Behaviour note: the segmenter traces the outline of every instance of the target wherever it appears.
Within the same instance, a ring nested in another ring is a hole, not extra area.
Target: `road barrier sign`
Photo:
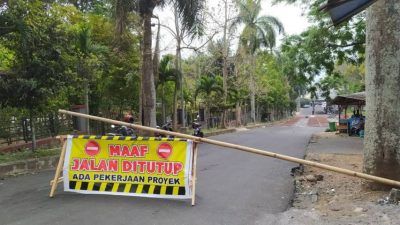
[[[93,141],[89,141],[85,146],[85,152],[90,156],[94,156],[98,154],[100,150],[100,147],[97,142]]]
[[[192,163],[193,163],[192,176],[192,205],[195,205],[196,172],[197,150],[197,143],[202,142],[228,148],[247,152],[260,155],[279,159],[319,168],[351,176],[357,177],[376,182],[379,182],[388,185],[400,187],[400,181],[393,180],[385,178],[341,168],[328,165],[316,162],[293,157],[268,151],[244,146],[234,144],[185,134],[144,126],[118,121],[100,117],[84,114],[63,110],[59,110],[59,113],[100,121],[108,123],[120,125],[151,132],[156,132],[161,134],[179,137],[194,141],[194,145]],[[66,145],[64,141],[59,163],[57,167],[54,179],[50,182],[52,186],[49,196],[53,198],[57,184],[63,180],[59,177],[61,170],[62,164],[64,160]],[[166,147],[162,146],[158,152],[167,157],[168,150]],[[129,155],[141,154],[132,152],[125,154]],[[112,136],[111,139],[115,139]]]
[[[194,188],[195,184],[194,179],[195,173],[194,158],[197,153],[197,144],[190,140],[178,138],[134,137],[110,136],[68,135],[64,141],[62,153],[57,169],[50,196],[54,196],[55,187],[59,181],[64,181],[64,191],[75,192],[85,194],[95,194],[118,195],[160,198],[185,199],[191,199],[194,205]],[[61,167],[63,167],[63,178],[56,177],[61,171]]]

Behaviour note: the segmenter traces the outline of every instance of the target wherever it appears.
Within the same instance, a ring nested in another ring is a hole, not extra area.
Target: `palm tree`
[[[158,73],[158,79],[157,86],[162,84],[162,111],[163,123],[167,122],[166,121],[165,99],[165,86],[166,82],[171,81],[175,82],[174,83],[174,106],[176,103],[177,99],[177,95],[179,80],[179,78],[181,75],[179,70],[175,69],[173,62],[174,57],[171,55],[164,55],[159,64]],[[176,113],[175,109],[173,113]],[[176,127],[173,128],[176,129]]]
[[[317,87],[313,85],[314,86],[310,86],[308,90],[308,91],[310,94],[312,102],[312,115],[314,115],[315,111],[315,100],[317,100]]]
[[[84,78],[85,106],[86,113],[89,114],[89,81],[90,71],[87,67],[86,62],[88,57],[89,57],[91,50],[92,44],[90,36],[90,28],[85,24],[84,24],[77,34],[78,38],[77,43],[77,47],[79,51],[79,57],[80,59],[78,63],[78,67],[77,69],[79,74]],[[90,131],[89,119],[86,119],[86,125],[85,129],[89,135]]]
[[[88,61],[92,54],[101,53],[106,51],[106,47],[93,43],[91,37],[91,29],[88,24],[84,23],[81,27],[77,34],[77,44],[76,44],[78,52],[79,61],[77,67],[77,72],[82,76],[84,80],[85,102],[86,109],[86,113],[89,114],[89,97],[90,89],[89,85],[92,78],[93,69]],[[86,132],[90,134],[89,118],[86,121]]]
[[[193,33],[197,33],[201,28],[201,19],[200,12],[202,11],[205,0],[134,0],[130,1],[124,0],[117,0],[116,5],[118,9],[133,10],[139,13],[142,21],[143,32],[142,47],[142,77],[141,81],[143,113],[143,125],[155,127],[156,125],[156,104],[155,88],[152,55],[152,44],[151,19],[153,16],[153,12],[156,7],[164,7],[167,3],[175,6],[182,24],[180,29],[184,29]],[[124,24],[124,18],[118,18],[118,14],[117,17],[118,24]],[[123,6],[127,4],[127,8]],[[120,14],[124,16],[126,14]]]
[[[283,33],[284,29],[282,23],[277,18],[270,16],[259,16],[261,9],[261,0],[237,0],[237,4],[239,9],[239,15],[235,24],[244,24],[244,28],[240,36],[240,43],[239,47],[243,53],[249,57],[249,64],[252,66],[249,74],[249,85],[251,101],[251,118],[254,123],[255,121],[255,83],[254,79],[255,57],[256,52],[261,48],[267,48],[272,52],[273,47],[276,45],[276,38],[279,33]]]
[[[195,96],[194,94],[195,100],[200,93],[201,93],[205,95],[206,109],[207,114],[206,117],[206,122],[207,126],[209,125],[208,120],[210,116],[210,108],[211,102],[213,99],[213,95],[215,96],[217,95],[222,96],[223,93],[222,80],[221,76],[201,76],[196,85]]]

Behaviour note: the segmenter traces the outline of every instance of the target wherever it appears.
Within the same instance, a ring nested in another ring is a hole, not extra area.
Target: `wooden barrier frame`
[[[193,144],[194,145],[193,149],[192,166],[192,198],[191,205],[194,206],[195,204],[196,185],[197,175],[197,159],[198,145],[199,143],[194,141]]]
[[[68,138],[65,136],[58,136],[57,138],[59,139],[62,145],[62,147],[59,160],[56,169],[53,180],[50,181],[50,185],[51,187],[49,197],[54,197],[58,184],[59,183],[63,182],[62,171],[65,159],[67,144],[66,139]],[[198,146],[199,142],[193,141],[192,148],[192,155],[190,160],[192,164],[192,169],[189,174],[192,176],[191,183],[189,184],[189,188],[191,188],[191,205],[194,206],[195,204],[195,199],[196,183],[197,175],[196,171],[197,167],[197,158]]]
[[[59,110],[59,113],[90,119],[104,122],[113,124],[125,126],[141,130],[160,133],[166,135],[170,135],[183,138],[190,139],[196,142],[202,142],[215,145],[247,152],[251,153],[270,157],[301,164],[319,168],[343,174],[381,183],[392,186],[400,187],[400,181],[393,180],[372,175],[341,168],[311,161],[297,158],[285,155],[259,149],[243,146],[225,142],[204,138],[194,136],[190,135],[153,128],[119,121],[104,118],[90,115],[73,112],[65,110]]]
[[[66,150],[66,144],[67,144],[65,140],[67,138],[64,136],[58,137],[60,140],[62,144],[62,147],[59,160],[56,169],[55,174],[53,180],[50,181],[51,188],[49,196],[53,198],[58,184],[59,183],[63,181],[63,177],[61,175],[62,168],[63,168]]]

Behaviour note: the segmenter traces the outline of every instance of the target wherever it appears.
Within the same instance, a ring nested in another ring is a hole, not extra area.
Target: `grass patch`
[[[12,162],[14,161],[38,158],[50,156],[59,155],[61,151],[61,148],[54,148],[50,149],[39,149],[34,152],[30,150],[28,150],[20,151],[12,153],[0,153],[0,163]]]

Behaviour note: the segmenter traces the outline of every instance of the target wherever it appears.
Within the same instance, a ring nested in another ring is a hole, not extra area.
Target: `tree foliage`
[[[92,113],[96,114],[101,112],[106,115],[120,114],[125,110],[137,110],[138,106],[137,102],[139,89],[138,81],[139,59],[139,38],[130,29],[124,33],[121,43],[115,40],[114,29],[114,19],[108,11],[112,8],[108,1],[86,1],[89,5],[84,6],[85,9],[64,2],[43,1],[35,0],[31,1],[11,0],[3,4],[0,19],[3,26],[0,37],[0,55],[2,59],[0,65],[0,104],[3,108],[7,106],[29,111],[32,118],[44,115],[50,111],[62,108],[68,108],[76,104],[83,104],[84,85],[88,84],[92,91],[90,95]]]
[[[283,24],[275,17],[269,16],[260,16],[261,9],[261,0],[241,0],[237,2],[239,10],[239,14],[235,22],[236,23],[245,25],[240,37],[240,43],[241,47],[245,49],[248,54],[253,55],[259,48],[265,47],[271,49],[276,46],[276,41],[277,35],[284,32]]]
[[[339,83],[334,80],[338,78],[337,68],[343,65],[353,65],[357,67],[361,65],[365,59],[365,13],[361,13],[338,27],[333,27],[329,17],[327,13],[320,11],[319,7],[327,1],[323,0],[303,1],[301,0],[276,0],[275,2],[299,3],[310,8],[308,12],[308,18],[312,25],[305,31],[299,35],[293,35],[286,38],[283,43],[281,49],[282,58],[285,63],[283,64],[285,72],[288,76],[293,87],[296,87],[298,93],[301,94],[306,90],[305,86],[310,85],[311,88],[314,84],[315,77],[322,75],[325,76],[333,76],[333,78],[326,78],[323,83],[317,84],[317,86],[324,90],[324,95],[328,97],[327,90],[335,87],[328,87],[329,84],[338,85]]]
[[[279,34],[283,32],[283,25],[274,17],[260,15],[261,0],[239,0],[234,2],[238,9],[239,16],[229,21],[230,25],[244,24],[238,40],[239,46],[235,53],[234,47],[229,47],[227,54],[225,43],[221,37],[210,35],[207,48],[182,60],[178,67],[176,63],[177,56],[164,55],[159,63],[157,77],[154,81],[147,76],[152,66],[157,64],[146,64],[149,58],[154,59],[151,44],[151,19],[154,8],[170,6],[178,11],[178,31],[189,35],[183,37],[190,41],[207,31],[204,26],[204,1],[168,0],[163,1],[149,0],[126,1],[122,0],[56,0],[40,1],[10,0],[2,3],[0,13],[0,105],[9,109],[30,112],[33,117],[41,117],[46,114],[54,113],[55,109],[85,104],[86,92],[90,106],[90,113],[113,118],[120,118],[127,113],[138,114],[145,111],[141,106],[153,107],[157,110],[158,122],[172,116],[176,111],[173,106],[178,104],[177,97],[182,76],[183,86],[181,107],[193,114],[200,108],[207,107],[209,114],[217,115],[223,110],[232,114],[233,110],[246,112],[246,106],[251,104],[252,95],[260,114],[273,111],[283,111],[290,108],[296,88],[303,81],[296,74],[302,74],[308,79],[303,70],[298,69],[300,58],[297,51],[309,54],[312,45],[303,45],[298,49],[293,48],[295,37],[288,38],[281,54],[274,49]],[[148,92],[153,85],[157,93],[154,97],[154,105],[141,103],[140,94],[145,98],[149,98]],[[224,84],[221,74],[225,75],[225,92],[222,87]],[[236,35],[228,38],[233,43]],[[236,29],[242,26],[231,26]]]
[[[2,36],[4,46],[14,55],[10,70],[8,75],[3,77],[5,96],[7,98],[2,98],[2,104],[17,107],[22,107],[31,110],[43,110],[48,100],[57,95],[65,87],[65,83],[73,79],[71,64],[73,54],[73,50],[67,39],[72,39],[72,35],[69,31],[64,29],[64,24],[63,18],[56,16],[62,10],[60,6],[51,7],[46,9],[47,4],[45,4],[41,1],[22,1],[16,0],[8,2],[8,9],[4,12],[5,16],[11,19],[17,25],[15,31]],[[70,18],[66,17],[67,22]]]

